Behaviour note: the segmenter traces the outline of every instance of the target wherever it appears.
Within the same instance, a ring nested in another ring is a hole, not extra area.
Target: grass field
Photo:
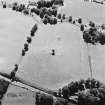
[[[39,24],[39,27],[35,37],[30,47],[30,50],[24,58],[19,68],[19,71],[17,75],[27,80],[38,84],[44,87],[49,87],[47,88],[55,89],[64,85],[73,80],[76,80],[82,78],[87,78],[90,76],[88,63],[88,59],[87,54],[90,53],[92,58],[92,62],[93,74],[94,78],[95,78],[104,82],[105,82],[104,78],[105,72],[105,46],[98,45],[96,46],[90,46],[90,50],[88,53],[87,50],[86,45],[83,40],[82,38],[82,34],[79,30],[79,28],[68,23],[66,23],[60,24],[60,23],[55,26],[54,26]],[[2,9],[2,7],[0,7],[0,69],[1,71],[10,72],[13,68],[13,66],[17,61],[26,38],[30,33],[30,29],[32,28],[32,26],[37,22],[28,16],[24,16],[23,14],[15,12],[10,9]],[[85,19],[85,21],[90,20],[97,22],[98,24],[105,23],[105,12],[104,14],[105,7],[98,4],[90,3],[85,3],[81,0],[82,1],[76,0],[65,0],[65,7],[60,8],[59,11],[61,11],[67,14],[67,15],[71,15],[75,17],[81,17]],[[19,98],[13,100],[8,98],[4,99],[4,105],[20,105],[27,104],[23,103],[25,102],[29,105],[34,105],[33,98],[30,99],[27,97],[22,97],[25,99],[17,99]],[[12,87],[8,89],[10,90],[8,91],[24,91],[17,88]],[[51,49],[55,49],[55,56],[51,56]],[[28,99],[31,101],[26,100]]]

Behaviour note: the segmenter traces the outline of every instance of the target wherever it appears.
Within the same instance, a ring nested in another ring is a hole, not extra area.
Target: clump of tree
[[[89,23],[90,28],[91,27],[95,27],[95,23],[91,21]]]
[[[69,16],[68,21],[71,23],[73,19],[72,20],[72,16]]]
[[[53,6],[54,5],[62,5],[63,6],[64,5],[64,1],[62,0],[53,0],[49,1],[41,0],[37,2],[37,8],[39,8],[39,9],[44,7],[49,8]]]
[[[45,25],[48,23],[48,19],[46,18],[45,18],[42,20]]]
[[[57,16],[58,19],[61,19],[62,16],[60,12]]]
[[[21,4],[17,6],[16,11],[22,12],[25,8],[25,5],[23,4]]]
[[[66,15],[64,13],[62,16],[63,21],[64,20],[66,19]]]
[[[79,25],[80,24],[82,24],[82,19],[80,17],[78,20]]]
[[[6,4],[3,4],[3,8],[6,8]]]
[[[37,92],[36,95],[36,100],[35,104],[38,105],[53,105],[54,101],[53,96],[46,94]]]
[[[7,90],[9,86],[9,82],[3,79],[0,79],[0,105],[2,104],[2,100],[7,91]]]
[[[101,45],[104,45],[105,43],[105,33],[100,32],[100,35],[98,36],[98,40]]]
[[[21,12],[26,9],[24,4],[19,4],[16,2],[15,1],[12,5],[12,10],[14,10],[20,12]]]
[[[37,2],[37,8],[39,8],[39,9],[44,7],[48,8],[52,7],[53,3],[54,2],[50,1],[41,0]]]
[[[86,43],[90,43],[94,45],[98,43],[101,43],[99,44],[104,45],[105,43],[105,33],[97,30],[96,28],[91,28],[89,29],[84,31],[83,34],[83,38]]]
[[[80,26],[80,31],[82,31],[83,33],[84,29],[84,25],[82,23]]]
[[[17,6],[18,8],[18,3],[16,2],[15,1],[12,5],[12,10],[16,10]]]
[[[1,0],[1,1],[3,8],[6,8],[7,4],[6,6],[6,2],[5,2]]]
[[[24,9],[22,12],[25,14],[23,15],[29,15],[29,10],[28,9]]]
[[[105,28],[105,24],[102,24],[101,27],[104,31]]]
[[[37,15],[41,14],[40,13],[40,9],[36,8],[32,8],[31,11],[31,13],[35,13]]]
[[[57,18],[46,15],[45,16],[43,19],[43,23],[45,24],[50,23],[48,24],[53,25],[57,24]]]
[[[63,6],[64,4],[64,0],[51,0],[54,1],[54,5],[59,5]]]
[[[74,105],[105,105],[105,85],[97,80],[93,78],[89,78],[85,80],[83,79],[82,79],[78,81],[73,81],[67,85],[62,88],[58,89],[58,92],[56,94],[57,97],[55,98],[50,95],[41,93],[37,92],[39,93],[36,93],[36,105],[69,105],[67,104]]]

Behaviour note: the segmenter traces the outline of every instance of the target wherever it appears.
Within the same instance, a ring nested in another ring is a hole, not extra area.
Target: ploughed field
[[[58,24],[54,26],[39,24],[38,26],[38,30],[35,37],[34,38],[30,47],[30,49],[26,56],[25,56],[17,74],[19,76],[29,81],[51,89],[55,89],[59,87],[63,86],[73,80],[75,80],[83,78],[87,79],[90,75],[88,62],[88,58],[87,54],[90,53],[92,58],[92,62],[93,74],[94,78],[103,81],[101,82],[105,82],[104,78],[103,78],[105,74],[105,47],[104,45],[90,46],[90,51],[88,52],[85,44],[82,37],[82,33],[79,28],[68,23],[58,23]],[[21,47],[22,49],[27,36],[30,34],[31,27],[38,22],[34,20],[30,17],[14,11],[8,8],[4,9],[0,6],[0,71],[10,72],[13,68],[13,66],[17,61],[21,52]],[[92,3],[85,3],[81,0],[82,1],[74,0],[65,0],[65,6],[60,8],[59,11],[68,15],[70,15],[76,17],[80,17],[86,20],[85,21],[88,25],[88,20],[91,20],[100,24],[104,23],[105,13],[104,14],[105,7],[101,5]],[[22,97],[9,97],[5,96],[3,104],[6,105],[24,105],[22,104],[29,105],[34,105],[34,97],[32,93],[29,93],[29,94],[25,91],[15,87],[11,86],[8,91],[8,92],[12,92],[17,93],[21,91],[28,94]],[[55,49],[55,56],[52,56],[51,53],[52,49]]]

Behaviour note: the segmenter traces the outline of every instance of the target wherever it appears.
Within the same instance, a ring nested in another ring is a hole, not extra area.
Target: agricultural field
[[[105,74],[105,45],[101,45],[99,44],[94,46],[90,44],[89,50],[87,50],[86,44],[83,40],[82,33],[79,28],[71,24],[67,23],[59,23],[56,25],[46,25],[42,24],[40,20],[39,21],[37,17],[34,19],[30,16],[26,16],[21,13],[13,11],[9,8],[2,8],[2,5],[0,8],[0,71],[4,71],[8,73],[12,70],[14,65],[17,61],[20,55],[20,53],[26,38],[30,33],[30,31],[32,27],[35,23],[38,23],[38,30],[36,33],[31,45],[30,44],[30,49],[29,51],[24,58],[20,65],[17,75],[28,81],[38,84],[46,88],[55,89],[56,89],[63,86],[68,83],[74,80],[78,80],[82,78],[86,79],[86,78],[90,77],[90,74],[88,60],[88,56],[86,55],[90,54],[91,55],[92,63],[93,77],[98,80],[105,82],[104,76]],[[60,8],[59,7],[59,12],[65,13],[65,14],[69,16],[70,15],[75,17],[79,17],[83,18],[86,24],[88,24],[88,21],[91,20],[98,24],[102,24],[105,23],[105,5],[103,5],[92,3],[84,2],[81,0],[64,0],[64,6]],[[34,98],[33,93],[31,94],[30,92],[30,99],[27,95],[21,98],[17,97],[18,98],[8,98],[6,95],[3,100],[3,105],[34,105]],[[21,91],[25,93],[26,91],[23,90],[12,86],[10,86],[8,92],[19,92]],[[53,48],[55,51],[55,56],[51,55],[51,52]],[[39,22],[35,21],[37,19]]]

